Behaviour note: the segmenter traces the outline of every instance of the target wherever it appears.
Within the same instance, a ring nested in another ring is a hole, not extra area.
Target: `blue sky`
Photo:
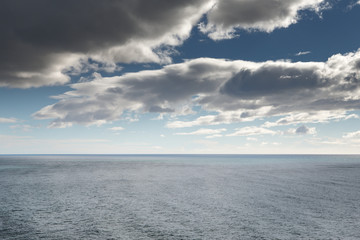
[[[0,6],[0,28],[3,33],[0,42],[0,154],[55,153],[118,154],[145,153],[236,153],[240,154],[295,153],[359,153],[360,139],[360,32],[357,28],[360,18],[360,2],[349,0],[338,1],[308,0],[229,0],[167,1],[163,0],[105,1],[1,1]]]

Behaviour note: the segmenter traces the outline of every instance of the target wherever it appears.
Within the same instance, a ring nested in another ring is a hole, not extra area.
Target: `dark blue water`
[[[173,155],[155,156],[70,156],[0,156],[0,239],[360,239],[360,156],[268,156],[264,155],[250,156],[239,155],[225,156],[218,155],[212,156]]]

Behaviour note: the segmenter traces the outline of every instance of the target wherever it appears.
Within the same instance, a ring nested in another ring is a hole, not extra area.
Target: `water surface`
[[[55,155],[9,156],[1,155],[0,160],[0,239],[360,239],[360,156],[260,155]]]

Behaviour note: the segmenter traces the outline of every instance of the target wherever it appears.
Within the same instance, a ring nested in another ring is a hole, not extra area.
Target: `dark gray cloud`
[[[360,71],[355,67],[360,57],[360,51],[343,55],[334,55],[325,62],[297,62],[271,61],[259,63],[244,61],[229,61],[220,59],[200,58],[178,64],[167,65],[163,69],[126,74],[118,77],[104,78],[99,77],[91,81],[71,85],[74,90],[59,96],[59,102],[41,109],[34,116],[38,118],[51,118],[55,119],[53,126],[67,126],[73,123],[88,124],[101,124],[108,121],[113,121],[120,118],[124,111],[182,114],[184,107],[188,109],[195,105],[199,105],[206,111],[216,112],[216,115],[204,116],[190,123],[175,122],[171,127],[202,125],[248,121],[263,117],[285,115],[305,112],[314,114],[302,115],[295,115],[296,119],[289,118],[287,122],[301,123],[313,118],[318,119],[334,119],[332,112],[360,109]],[[349,74],[354,79],[348,80]],[[279,121],[280,126],[286,124]]]
[[[151,106],[148,111],[150,112],[161,113],[169,113],[174,112],[174,109],[168,108],[164,108],[157,106]]]
[[[297,65],[292,66],[282,65],[265,65],[253,71],[248,69],[242,70],[229,80],[225,84],[221,91],[222,93],[232,95],[241,98],[253,98],[257,96],[263,96],[275,94],[284,91],[297,91],[309,89],[325,87],[327,82],[320,73],[317,66],[311,65],[302,68]]]
[[[270,19],[282,19],[286,18],[290,15],[292,10],[291,7],[298,1],[290,0],[286,1],[266,0],[268,1],[260,0],[226,0],[224,1],[219,1],[213,11],[211,11],[208,17],[209,21],[221,25],[226,28],[239,24],[249,25],[253,25],[258,23],[267,21]]]
[[[90,57],[101,62],[160,61],[153,49],[162,44],[174,45],[178,44],[187,37],[192,27],[201,16],[208,4],[207,0],[106,0],[102,1],[96,0],[35,0],[31,1],[23,0],[1,0],[0,5],[0,86],[21,87],[61,84],[69,80],[68,76],[64,73],[67,68],[78,67],[78,60]]]
[[[309,128],[307,126],[303,125],[299,127],[295,130],[296,135],[297,134],[309,134],[315,131],[313,130],[315,129]]]
[[[360,70],[360,59],[358,59],[355,63],[355,69]]]
[[[251,109],[255,110],[265,106],[272,106],[268,113],[270,115],[282,114],[295,111],[301,111],[305,112],[340,109],[345,110],[358,109],[360,105],[359,89],[360,71],[356,67],[357,62],[360,58],[360,50],[356,52],[342,55],[338,54],[333,56],[323,63],[319,62],[267,62],[259,64],[255,67],[243,67],[240,71],[227,81],[223,85],[220,90],[220,94],[210,94],[200,99],[202,106],[208,109],[226,111],[235,111],[239,109]]]
[[[153,72],[156,74],[146,74],[143,78],[142,74],[135,74],[127,76],[122,83],[126,86],[125,98],[131,100],[144,99],[146,104],[159,104],[165,102],[177,102],[191,98],[191,96],[203,93],[215,92],[224,77],[216,73],[217,70],[224,71],[223,67],[217,65],[217,61],[211,62],[211,61],[199,59],[198,61],[192,61],[187,64],[179,64],[166,67],[160,72]]]

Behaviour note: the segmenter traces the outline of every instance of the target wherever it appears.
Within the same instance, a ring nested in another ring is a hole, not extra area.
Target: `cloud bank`
[[[0,44],[0,87],[10,87],[25,88],[52,85],[61,85],[69,82],[71,76],[90,71],[105,71],[112,72],[119,69],[118,64],[136,62],[140,63],[151,62],[162,64],[167,64],[171,63],[172,48],[182,44],[184,40],[188,38],[193,27],[199,23],[201,17],[205,16],[206,23],[200,23],[200,29],[212,39],[230,38],[234,36],[237,29],[257,30],[269,32],[277,28],[286,27],[300,19],[299,11],[307,9],[320,11],[323,0],[289,0],[285,1],[273,0],[148,0],[79,0],[75,1],[67,0],[36,0],[32,1],[18,0],[2,0],[0,4],[0,29],[1,33]]]
[[[99,77],[92,81],[74,84],[70,85],[74,90],[57,97],[59,102],[45,107],[34,114],[37,119],[55,119],[50,126],[57,127],[65,127],[73,124],[98,125],[120,119],[123,114],[129,112],[145,113],[152,112],[163,114],[184,115],[191,113],[183,109],[190,109],[196,105],[213,114],[202,116],[192,121],[177,121],[169,122],[167,126],[173,128],[220,124],[247,121],[270,116],[284,116],[276,123],[266,123],[267,127],[285,124],[319,121],[325,121],[338,118],[348,118],[347,111],[355,110],[360,108],[360,91],[359,87],[360,71],[360,50],[343,55],[338,54],[331,57],[325,62],[302,62],[268,61],[264,62],[232,61],[221,59],[202,58],[191,60],[181,63],[168,65],[159,70],[143,71],[135,73],[130,73],[120,76],[104,78]]]

